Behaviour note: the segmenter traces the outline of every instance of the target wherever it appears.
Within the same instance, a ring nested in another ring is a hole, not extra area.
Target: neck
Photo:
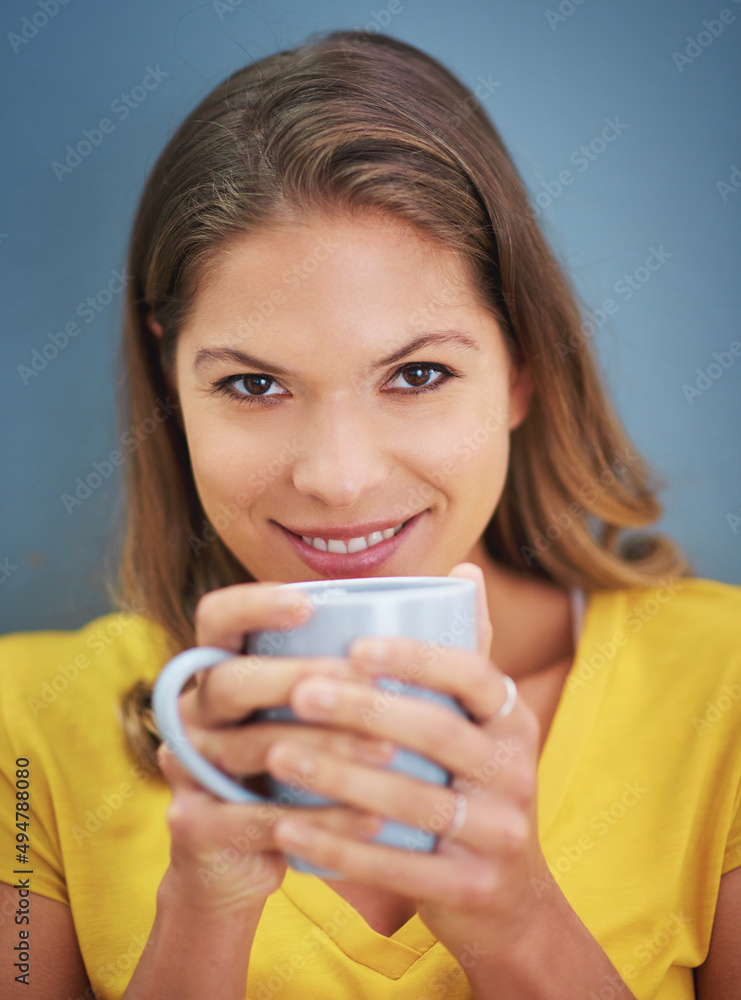
[[[553,583],[516,572],[495,562],[487,552],[483,540],[479,540],[465,560],[479,566],[483,571],[493,635],[489,657],[498,668],[516,680],[540,672],[574,654],[571,607],[568,593]]]

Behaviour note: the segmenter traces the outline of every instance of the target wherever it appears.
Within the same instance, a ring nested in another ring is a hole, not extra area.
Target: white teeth
[[[327,551],[331,553],[346,554],[362,551],[396,535],[404,525],[405,522],[397,526],[374,532],[367,536],[349,539],[345,542],[341,540],[316,538],[301,536],[304,542],[321,551]]]
[[[359,537],[357,538],[349,539],[346,544],[348,553],[362,551],[368,548],[369,544],[364,537]]]

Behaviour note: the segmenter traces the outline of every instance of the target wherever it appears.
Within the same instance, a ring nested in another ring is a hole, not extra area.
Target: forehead
[[[473,276],[473,267],[465,258],[410,225],[394,218],[366,213],[359,216],[308,215],[279,221],[270,227],[236,237],[221,249],[204,275],[178,341],[192,358],[208,348],[230,346],[257,358],[273,360],[272,369],[301,370],[358,359],[371,366],[414,338],[432,331],[466,331],[486,349],[495,350],[501,331],[495,316],[483,300]]]
[[[389,298],[398,293],[425,296],[436,304],[485,303],[481,295],[475,266],[463,253],[456,252],[418,227],[390,214],[376,211],[364,211],[351,214],[330,214],[308,213],[275,218],[268,226],[234,237],[213,254],[204,266],[194,299],[217,299],[226,292],[245,300],[253,289],[264,295],[267,289],[275,303],[284,299],[310,299],[317,288],[324,294],[330,281],[337,295],[351,288],[358,297],[379,296]]]

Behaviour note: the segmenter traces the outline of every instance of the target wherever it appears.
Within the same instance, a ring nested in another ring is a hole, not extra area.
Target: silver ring
[[[466,819],[467,807],[467,798],[462,792],[455,792],[455,810],[451,824],[448,830],[443,835],[444,839],[451,840],[459,833]]]
[[[503,679],[507,692],[505,701],[500,708],[496,711],[492,717],[495,720],[500,720],[505,718],[510,714],[514,707],[517,697],[517,689],[515,683],[511,677],[507,675],[503,675]]]

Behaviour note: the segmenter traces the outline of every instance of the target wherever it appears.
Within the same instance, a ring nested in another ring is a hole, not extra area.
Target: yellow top
[[[553,876],[639,1000],[686,1000],[694,996],[692,969],[706,957],[721,875],[741,864],[741,747],[741,588],[703,580],[680,580],[658,589],[593,593],[588,600],[583,632],[539,765],[539,826],[541,842]],[[139,676],[154,679],[166,659],[161,634],[148,620],[123,613],[104,616],[76,632],[19,633],[0,638],[0,881],[29,878],[31,891],[70,904],[83,957],[94,990],[105,1000],[121,997],[147,939],[154,916],[156,890],[168,863],[169,843],[165,814],[170,792],[162,777],[134,761],[121,732],[118,708],[122,694]],[[462,969],[415,915],[389,939],[371,930],[358,913],[319,878],[289,870],[281,888],[270,896],[259,924],[246,995],[253,1000],[330,1000],[341,997],[463,1000],[472,996]],[[14,854],[16,759],[30,759],[30,848],[27,865]],[[228,859],[214,857],[213,876],[228,872]],[[532,885],[535,892],[549,892],[546,880]]]

